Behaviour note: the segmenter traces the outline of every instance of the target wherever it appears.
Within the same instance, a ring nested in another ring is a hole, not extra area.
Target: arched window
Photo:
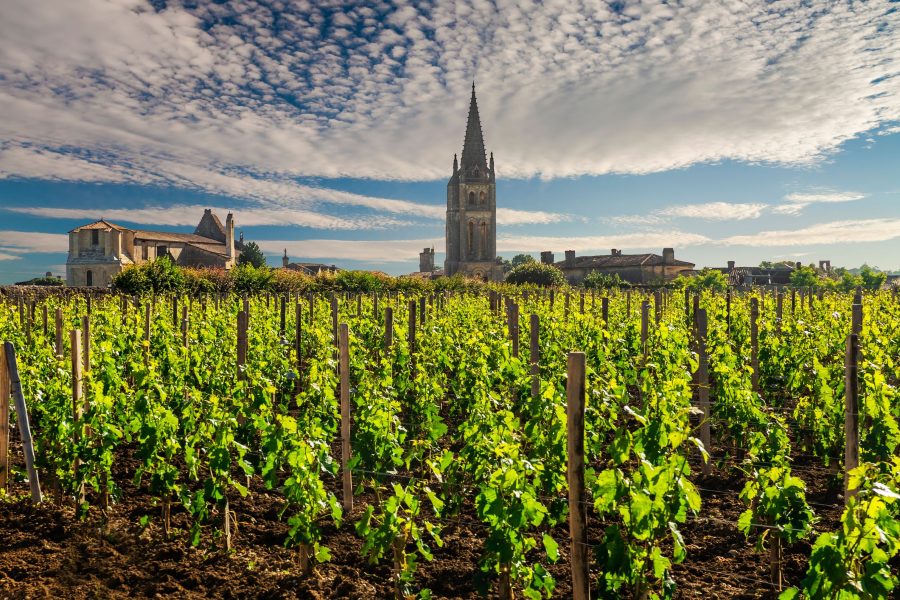
[[[87,270],[86,273],[86,286],[90,287],[93,286],[93,275],[91,270]]]
[[[483,220],[478,227],[478,247],[479,251],[478,254],[480,254],[482,259],[488,259],[487,234],[487,224]]]
[[[468,204],[470,205],[474,205],[475,203],[475,193],[471,190],[468,195]]]
[[[467,253],[470,257],[474,256],[474,239],[475,235],[474,222],[470,221],[468,223],[468,238]]]
[[[484,205],[486,201],[486,196],[484,191],[481,191],[479,197],[479,203],[480,205]]]

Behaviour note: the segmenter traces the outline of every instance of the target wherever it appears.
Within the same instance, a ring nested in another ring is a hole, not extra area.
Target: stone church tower
[[[460,162],[454,154],[453,173],[448,183],[447,195],[446,242],[445,275],[459,274],[500,282],[503,278],[502,266],[496,262],[496,188],[493,154],[487,162],[480,120],[473,83],[464,144]]]

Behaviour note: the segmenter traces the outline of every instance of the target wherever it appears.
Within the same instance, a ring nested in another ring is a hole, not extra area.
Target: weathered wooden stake
[[[751,315],[750,313],[751,352],[752,386],[754,392],[759,392],[759,361],[758,356],[759,352],[758,335],[758,329],[759,307],[757,298],[753,296],[750,300]]]
[[[419,321],[421,326],[424,326],[426,322],[426,300],[424,296],[419,298]]]
[[[242,311],[237,314],[237,359],[238,379],[243,381],[246,377],[245,368],[248,352],[248,318],[246,312]]]
[[[386,354],[390,353],[393,341],[393,308],[389,306],[385,308],[384,348]]]
[[[83,368],[84,372],[90,372],[91,350],[90,316],[85,314],[82,318],[82,325],[83,337],[82,341],[83,345]]]
[[[6,366],[8,373],[11,394],[15,400],[19,431],[22,442],[33,502],[41,503],[42,499],[38,474],[35,465],[35,458],[32,438],[26,404],[18,371],[14,345],[10,342],[5,342]]]
[[[9,431],[9,403],[11,395],[10,390],[10,383],[7,365],[5,349],[5,345],[0,345],[0,490],[6,490],[8,478]]]
[[[572,600],[589,600],[589,592],[588,548],[586,542],[587,518],[585,506],[584,422],[585,416],[585,354],[581,352],[569,352],[567,364],[567,444],[568,457],[567,466],[570,540],[570,563],[572,575]]]
[[[711,454],[711,440],[710,417],[708,365],[707,342],[708,325],[707,318],[707,313],[705,309],[700,309],[697,314],[698,332],[698,406],[703,414],[700,426],[700,438],[707,452]],[[710,475],[712,471],[712,465],[711,460],[705,460],[702,466],[703,475]]]
[[[509,306],[508,317],[508,329],[512,344],[512,353],[514,357],[519,357],[519,309],[518,304],[511,302]]]
[[[64,356],[63,339],[63,323],[62,308],[57,306],[56,313],[56,340],[55,353],[60,360]]]
[[[859,456],[858,389],[859,385],[858,376],[858,368],[859,338],[857,334],[851,333],[847,339],[845,358],[845,471],[844,476],[845,504],[849,502],[850,497],[856,493],[855,489],[849,489],[849,472],[859,465]]]
[[[287,299],[284,295],[280,299],[280,326],[279,330],[282,337],[284,337],[286,332],[286,313]]]
[[[353,508],[353,499],[352,476],[349,465],[351,458],[350,420],[349,379],[349,330],[347,324],[341,324],[339,333],[340,359],[339,365],[340,387],[341,429],[343,502],[343,509],[348,514]]]
[[[539,360],[540,356],[539,337],[539,325],[540,321],[537,313],[530,316],[530,359],[532,379],[532,397],[537,398],[540,394],[540,376]]]
[[[609,298],[605,296],[601,299],[601,314],[603,322],[605,328],[609,329]]]
[[[642,352],[645,362],[648,354],[648,344],[649,310],[649,301],[643,300],[641,306],[641,344]]]
[[[78,329],[70,330],[72,389],[72,408],[75,427],[73,433],[73,443],[77,446],[80,439],[79,427],[84,413],[83,399],[82,344],[82,332]],[[83,484],[78,486],[77,497],[78,502],[84,502],[84,489]],[[73,466],[76,478],[81,465],[80,459],[76,458]],[[87,431],[85,435],[90,435]]]

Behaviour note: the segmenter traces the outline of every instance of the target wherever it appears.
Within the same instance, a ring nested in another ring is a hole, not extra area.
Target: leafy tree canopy
[[[265,256],[259,247],[255,242],[249,242],[244,244],[237,261],[237,265],[242,265],[249,264],[257,268],[265,267],[267,265]]]
[[[507,274],[506,279],[507,283],[520,284],[531,284],[546,287],[564,286],[566,283],[565,277],[561,270],[554,266],[545,264],[535,261],[531,261],[521,264],[514,268]]]

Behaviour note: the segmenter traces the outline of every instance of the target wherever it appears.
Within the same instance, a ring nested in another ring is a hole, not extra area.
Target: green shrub
[[[234,291],[240,293],[258,293],[268,291],[270,283],[275,279],[272,271],[267,267],[256,268],[251,264],[247,263],[237,265],[230,273],[233,284]]]
[[[506,282],[514,284],[532,284],[544,287],[556,287],[566,285],[566,280],[564,275],[561,270],[554,266],[534,261],[526,262],[516,267],[509,272],[506,277]]]
[[[606,289],[626,287],[630,287],[630,283],[623,280],[617,273],[609,274],[602,273],[595,271],[591,271],[582,282],[583,287],[590,289]]]

